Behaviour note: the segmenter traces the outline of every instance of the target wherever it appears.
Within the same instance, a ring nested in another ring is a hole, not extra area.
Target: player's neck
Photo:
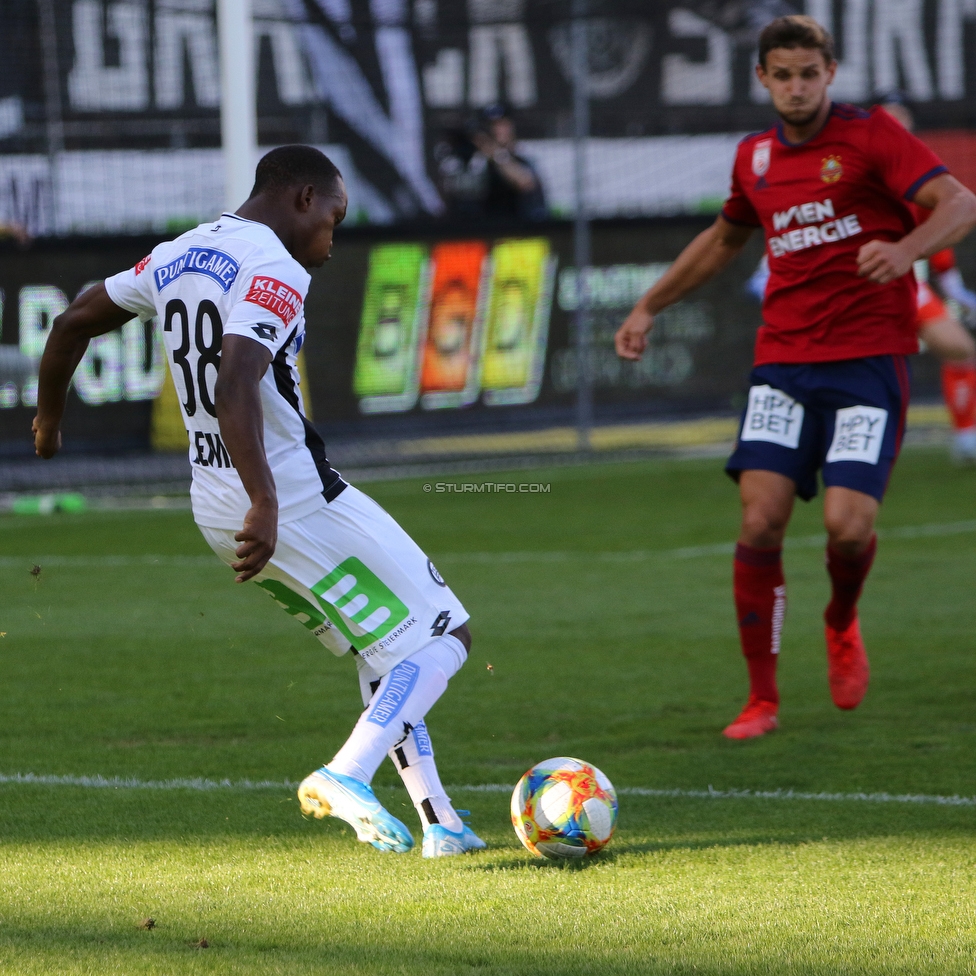
[[[282,215],[281,206],[276,201],[266,202],[260,196],[248,200],[235,211],[236,215],[245,219],[265,224],[275,233],[289,253],[293,229],[290,221]]]
[[[787,143],[796,144],[806,142],[818,133],[824,126],[829,118],[832,106],[832,101],[825,97],[815,116],[808,122],[802,125],[795,125],[781,118],[782,134]]]

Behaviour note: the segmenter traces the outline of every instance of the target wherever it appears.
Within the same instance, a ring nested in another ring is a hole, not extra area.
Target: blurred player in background
[[[956,264],[953,249],[947,248],[915,263],[915,273],[918,283],[918,337],[941,362],[941,375],[943,395],[954,429],[952,452],[954,458],[961,463],[976,463],[976,344],[971,336],[942,299],[953,299],[969,322],[976,324],[976,294],[966,288]],[[892,93],[883,100],[882,107],[910,132],[914,127],[913,115],[898,93]],[[913,204],[913,212],[920,223],[928,219],[929,211]]]
[[[345,481],[329,464],[321,437],[305,417],[296,362],[305,337],[304,301],[311,279],[306,269],[320,266],[330,257],[334,227],[346,216],[347,196],[339,170],[322,153],[308,146],[285,146],[268,153],[258,164],[254,189],[241,208],[160,245],[134,267],[86,290],[54,321],[41,363],[34,433],[37,454],[48,459],[60,448],[60,428],[69,382],[92,338],[120,327],[133,316],[158,316],[190,443],[192,513],[207,542],[242,582],[253,579],[336,655],[354,652],[365,709],[350,737],[329,764],[308,776],[298,789],[303,813],[341,817],[355,828],[358,839],[385,851],[407,852],[414,844],[408,829],[379,804],[369,784],[385,755],[393,759],[424,825],[423,856],[443,856],[485,846],[453,809],[439,778],[424,717],[466,659],[470,644],[466,611],[419,547],[383,509]]]
[[[638,303],[616,334],[616,349],[624,359],[640,359],[655,315],[722,270],[741,250],[756,227],[764,229],[770,271],[747,406],[727,471],[739,484],[743,513],[734,563],[734,594],[741,642],[749,672],[750,694],[744,710],[723,732],[733,740],[761,736],[779,725],[776,668],[787,601],[781,549],[796,495],[807,501],[817,493],[817,471],[825,483],[824,519],[828,537],[826,561],[833,592],[824,616],[830,692],[838,708],[856,708],[867,691],[869,667],[857,616],[857,602],[876,553],[875,519],[901,444],[909,395],[908,356],[917,352],[915,262],[957,242],[976,225],[976,197],[949,174],[933,152],[879,107],[868,113],[853,106],[832,103],[826,92],[837,71],[831,36],[810,17],[788,16],[775,19],[760,32],[758,75],[781,119],[775,127],[740,142],[733,169],[731,193],[714,225],[697,237]],[[912,203],[931,211],[928,221],[917,225]]]

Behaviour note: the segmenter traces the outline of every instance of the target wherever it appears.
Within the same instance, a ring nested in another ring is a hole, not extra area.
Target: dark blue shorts
[[[767,470],[782,474],[795,482],[798,496],[807,501],[817,494],[817,471],[822,470],[823,485],[849,488],[882,499],[901,444],[910,392],[910,372],[906,356],[886,355],[859,359],[807,364],[769,364],[756,367],[750,376],[751,386],[736,445],[725,470],[734,480],[744,470]]]

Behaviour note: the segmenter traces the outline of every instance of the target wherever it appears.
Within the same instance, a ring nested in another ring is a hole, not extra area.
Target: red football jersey
[[[755,364],[817,362],[916,352],[916,280],[911,272],[886,285],[876,285],[857,276],[856,256],[861,246],[872,240],[897,241],[917,225],[909,204],[922,184],[948,170],[931,150],[878,107],[869,112],[835,102],[824,127],[808,141],[794,145],[785,141],[781,124],[765,132],[749,136],[740,143],[733,169],[731,193],[721,213],[730,222],[764,228],[770,273],[756,345]]]

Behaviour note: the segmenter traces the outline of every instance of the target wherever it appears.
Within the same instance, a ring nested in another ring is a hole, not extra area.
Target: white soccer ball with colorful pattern
[[[601,850],[611,839],[617,821],[618,807],[616,793],[610,781],[599,769],[578,759],[561,757],[544,761],[532,767],[520,780],[513,793],[511,804],[511,818],[518,838],[532,854],[553,859],[581,858]]]

